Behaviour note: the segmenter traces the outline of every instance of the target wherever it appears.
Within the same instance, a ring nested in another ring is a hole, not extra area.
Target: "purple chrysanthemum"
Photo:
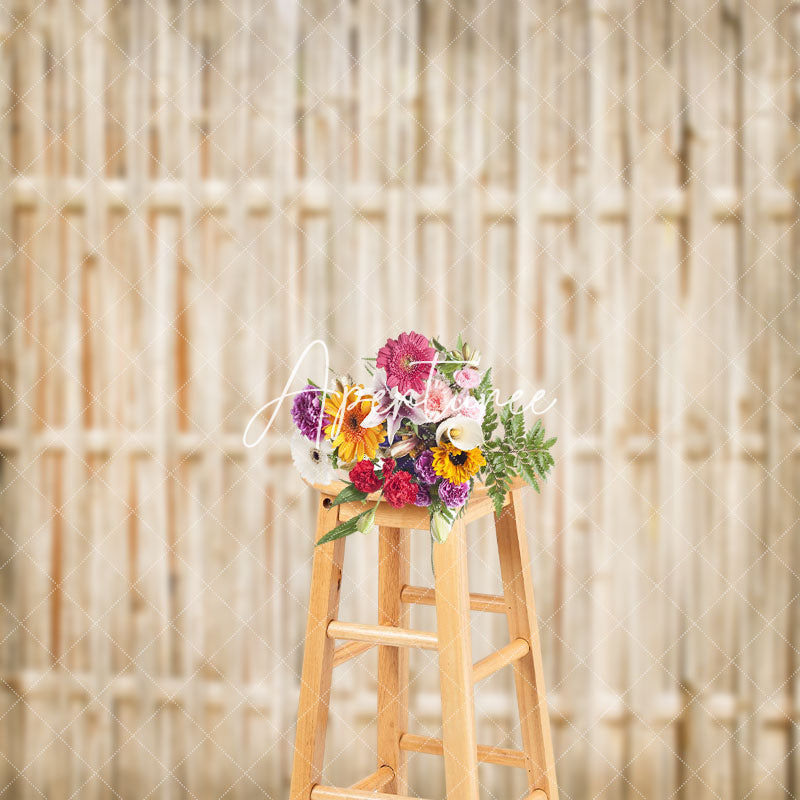
[[[414,502],[415,506],[424,507],[430,506],[431,502],[431,498],[428,489],[423,486],[418,485],[417,492],[417,496]]]
[[[436,482],[439,479],[433,469],[433,454],[431,450],[427,449],[422,452],[416,459],[414,469],[419,479],[424,483],[430,485]]]
[[[445,479],[441,481],[438,490],[439,496],[448,508],[458,508],[464,505],[468,497],[470,490],[470,486],[469,482],[457,483],[453,483]]]
[[[299,431],[307,438],[313,441],[317,439],[318,433],[329,421],[328,416],[322,413],[321,391],[309,384],[302,391],[295,396],[291,411],[292,418]],[[320,428],[320,416],[324,417]]]

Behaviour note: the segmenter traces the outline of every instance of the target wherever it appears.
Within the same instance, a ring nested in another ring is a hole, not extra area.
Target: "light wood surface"
[[[532,584],[529,568],[529,559],[520,492],[514,491],[509,504],[495,523],[501,573],[508,612],[508,627],[511,640],[522,639],[531,644],[528,652],[514,663],[515,680],[523,747],[529,759],[528,766],[529,789],[542,789],[550,800],[557,800],[558,792],[544,680],[544,672]]]
[[[391,767],[386,765],[381,765],[375,772],[353,784],[350,788],[355,790],[379,792],[386,790],[393,792],[395,791],[389,785],[394,781],[395,773]]]
[[[507,613],[505,599],[500,596],[476,593],[470,593],[470,610],[475,611],[503,614]],[[435,589],[415,586],[404,586],[401,593],[401,598],[405,603],[435,606]]]
[[[371,649],[375,645],[369,642],[351,641],[346,644],[335,648],[334,652],[333,665],[335,667],[340,665]]]
[[[410,534],[408,529],[380,526],[378,546],[378,626],[336,620],[343,551],[330,549],[345,538],[317,548],[314,561],[315,582],[309,607],[308,639],[304,663],[296,749],[291,800],[335,798],[400,797],[407,791],[406,752],[438,753],[444,759],[447,800],[478,800],[478,761],[525,768],[533,798],[541,791],[557,799],[556,778],[547,712],[532,587],[528,570],[527,542],[517,490],[509,494],[507,505],[495,523],[504,597],[469,593],[465,520],[457,520],[447,541],[433,546],[434,589],[409,585]],[[320,784],[331,668],[374,646],[378,645],[377,770],[347,790]],[[514,668],[524,752],[477,744],[474,697],[474,684],[512,663]],[[408,647],[438,649],[443,735],[441,740],[408,732]],[[470,606],[496,613],[505,609],[511,641],[473,665],[471,661]],[[408,629],[410,604],[436,604],[437,633]],[[328,504],[321,493],[318,527],[333,523],[342,509]],[[348,639],[347,644],[334,649],[334,639]],[[315,695],[308,690],[316,685],[320,691]]]
[[[385,790],[401,795],[407,793],[407,774],[405,753],[400,750],[399,744],[400,736],[408,727],[408,700],[409,654],[408,648],[380,645],[378,652],[377,726],[377,750],[378,766],[386,765],[391,768],[393,775]],[[408,606],[401,601],[401,589],[408,583],[410,570],[410,539],[408,530],[395,528],[379,527],[378,570],[378,621],[380,625],[406,629],[410,615]]]
[[[477,761],[524,769],[526,768],[526,757],[524,752],[507,748],[478,744],[477,749]],[[443,755],[443,744],[441,739],[413,734],[404,734],[400,740],[400,748],[407,751],[439,755]]]
[[[418,507],[410,505],[399,509],[394,508],[383,499],[377,506],[375,516],[375,525],[390,527],[401,527],[413,530],[429,530],[430,526],[428,509],[424,507]],[[461,518],[464,523],[469,523],[493,513],[494,507],[490,498],[482,491],[476,496],[471,496],[468,505]],[[339,521],[345,521],[351,519],[369,508],[369,503],[375,503],[374,499],[363,502],[353,502],[340,504]],[[506,498],[505,503],[509,502],[510,493]]]
[[[317,547],[314,551],[307,624],[298,709],[295,746],[289,800],[308,800],[312,786],[320,781],[324,751],[335,644],[327,634],[328,628],[338,609],[345,543],[346,539],[342,538]],[[337,508],[326,508],[320,495],[317,532],[318,537],[337,523]]]
[[[428,509],[409,505],[399,509],[394,508],[385,501],[381,501],[376,508],[375,519],[375,525],[389,527],[402,527],[413,530],[427,530],[430,526]],[[360,502],[344,503],[340,505],[340,521],[346,521],[365,511],[373,501],[368,501],[367,505]]]
[[[344,481],[334,481],[328,484],[312,484],[307,482],[313,489],[329,497],[335,497],[345,488],[350,484]],[[477,500],[487,497],[487,489],[485,484],[481,481],[475,481],[471,495],[471,500]],[[528,485],[521,477],[514,477],[512,481],[509,492],[522,488]],[[366,499],[371,502],[378,500],[380,496],[380,491],[368,495]]]
[[[371,625],[338,621],[333,621],[328,627],[328,636],[332,639],[343,639],[354,641],[398,647],[419,647],[423,649],[437,649],[437,634],[428,632],[397,628],[390,626]]]
[[[445,777],[448,800],[478,800],[477,746],[473,691],[466,529],[463,521],[457,520],[446,542],[436,545],[433,549],[441,695]]]
[[[530,650],[529,643],[524,639],[518,638],[510,643],[475,663],[473,670],[473,682],[476,683],[488,677],[504,667],[529,654]]]
[[[405,796],[368,790],[360,790],[352,788],[338,788],[330,786],[320,785],[316,785],[310,795],[311,800],[418,800],[420,799]]]
[[[524,494],[563,797],[777,800],[800,785],[797,501],[800,495],[797,277],[800,273],[799,33],[797,0],[415,2],[6,0],[0,3],[0,452],[0,673],[0,782],[5,798],[214,798],[287,797],[299,674],[317,509],[289,461],[287,402],[263,445],[245,452],[240,434],[251,412],[280,395],[292,365],[309,340],[326,339],[333,368],[360,370],[355,361],[404,329],[466,339],[480,348],[501,392],[540,387],[559,402],[544,418],[556,444],[556,471],[542,495]],[[337,711],[359,714],[374,700],[375,676],[351,661],[358,684],[341,689]],[[432,686],[423,672],[412,679],[412,711],[429,717]],[[505,642],[505,620],[473,616],[473,635]],[[473,561],[495,564],[493,537],[475,538]],[[491,790],[501,800],[523,794],[500,769]],[[436,774],[419,772],[415,789],[441,800]],[[516,710],[504,703],[493,718],[504,729],[516,726]],[[325,375],[316,359],[290,388]],[[418,544],[413,571],[426,576],[428,553]],[[363,744],[353,737],[339,763],[359,758]]]

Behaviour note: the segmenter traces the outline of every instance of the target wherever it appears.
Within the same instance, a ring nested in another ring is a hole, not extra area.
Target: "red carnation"
[[[412,480],[410,473],[403,471],[398,471],[393,473],[385,482],[383,495],[387,502],[395,508],[400,508],[408,504],[414,503],[417,496],[417,486]]]
[[[392,458],[385,458],[382,463],[382,467],[381,471],[384,478],[388,478],[394,471],[396,466],[396,461]]]
[[[376,475],[373,463],[369,460],[363,459],[356,464],[349,472],[349,478],[358,490],[369,493],[379,490],[382,484],[381,479]]]

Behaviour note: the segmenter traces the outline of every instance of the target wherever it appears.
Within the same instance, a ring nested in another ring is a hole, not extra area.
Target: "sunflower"
[[[334,449],[338,448],[337,454],[340,461],[345,463],[360,460],[366,455],[370,459],[374,458],[378,446],[385,436],[385,425],[381,424],[375,427],[362,427],[361,423],[371,411],[373,404],[372,396],[361,394],[364,386],[345,386],[343,392],[337,392],[325,399],[325,413],[331,418],[325,429],[326,437],[330,439]]]
[[[462,450],[449,443],[445,443],[432,448],[433,458],[432,466],[435,473],[453,483],[463,483],[467,481],[481,469],[486,463],[480,449],[476,447],[469,450]]]

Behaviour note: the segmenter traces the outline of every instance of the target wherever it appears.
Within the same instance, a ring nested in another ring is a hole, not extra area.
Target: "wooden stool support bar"
[[[310,796],[311,800],[418,800],[418,798],[365,790],[358,790],[350,788],[338,788],[330,786],[318,785],[313,787]]]
[[[327,630],[328,637],[332,639],[340,639],[396,647],[416,647],[424,649],[436,650],[438,646],[438,639],[436,634],[428,632],[397,628],[391,626],[369,625],[345,622],[334,620],[329,623]]]
[[[377,625],[339,621],[338,612],[345,539],[337,539],[315,548],[298,713],[296,740],[289,800],[412,800],[407,780],[409,752],[424,753],[442,756],[447,800],[479,800],[478,763],[483,762],[523,769],[527,779],[527,800],[559,800],[543,675],[541,645],[537,624],[518,481],[505,498],[501,515],[493,515],[503,588],[502,596],[469,592],[466,523],[493,514],[495,508],[483,485],[476,485],[465,513],[455,520],[447,541],[433,544],[434,588],[410,585],[410,547],[413,529],[428,529],[428,509],[413,507],[394,509],[377,494],[368,498],[376,504],[375,522],[378,526]],[[323,784],[322,769],[333,668],[373,648],[377,648],[377,743],[373,772],[346,789]],[[510,664],[514,670],[522,750],[477,744],[474,685]],[[438,652],[442,718],[442,739],[408,733],[409,650],[412,646]],[[473,664],[471,650],[471,611],[504,614],[508,627],[508,644]],[[321,486],[316,539],[364,509],[360,501],[333,506],[332,501],[343,485]],[[411,605],[435,606],[436,632],[411,629]]]
[[[526,765],[526,756],[522,751],[486,745],[477,745],[477,761],[524,769]],[[402,735],[400,741],[400,748],[405,751],[439,755],[443,755],[443,744],[441,739],[406,733]]]
[[[400,795],[408,794],[406,755],[399,748],[400,733],[408,728],[409,649],[404,647],[378,646],[377,736],[377,762],[379,767],[388,766],[393,771],[393,777],[386,786],[373,788]],[[406,629],[409,623],[409,609],[400,599],[402,586],[408,582],[410,574],[410,538],[408,529],[380,527],[378,554],[378,623],[382,626]]]
[[[481,681],[508,665],[527,655],[530,651],[529,643],[524,639],[518,638],[495,652],[475,663],[473,670],[473,682]]]
[[[382,791],[395,777],[395,773],[393,769],[387,765],[383,765],[373,773],[354,784],[350,788],[352,789],[366,791]]]
[[[352,641],[335,649],[333,659],[333,666],[335,667],[346,662],[371,649],[375,645],[368,642]]]
[[[511,492],[511,501],[495,519],[495,527],[504,593],[508,609],[507,617],[510,638],[525,638],[531,645],[529,654],[515,662],[514,670],[522,743],[528,759],[528,781],[530,791],[542,790],[548,800],[558,800],[555,764],[547,707],[542,656],[530,570],[530,561],[520,492]],[[532,796],[529,800],[544,800]]]
[[[475,593],[470,593],[470,607],[471,611],[477,611],[501,614],[505,614],[507,610],[504,598],[499,596]],[[406,585],[401,592],[401,598],[404,603],[436,606],[435,589]]]

